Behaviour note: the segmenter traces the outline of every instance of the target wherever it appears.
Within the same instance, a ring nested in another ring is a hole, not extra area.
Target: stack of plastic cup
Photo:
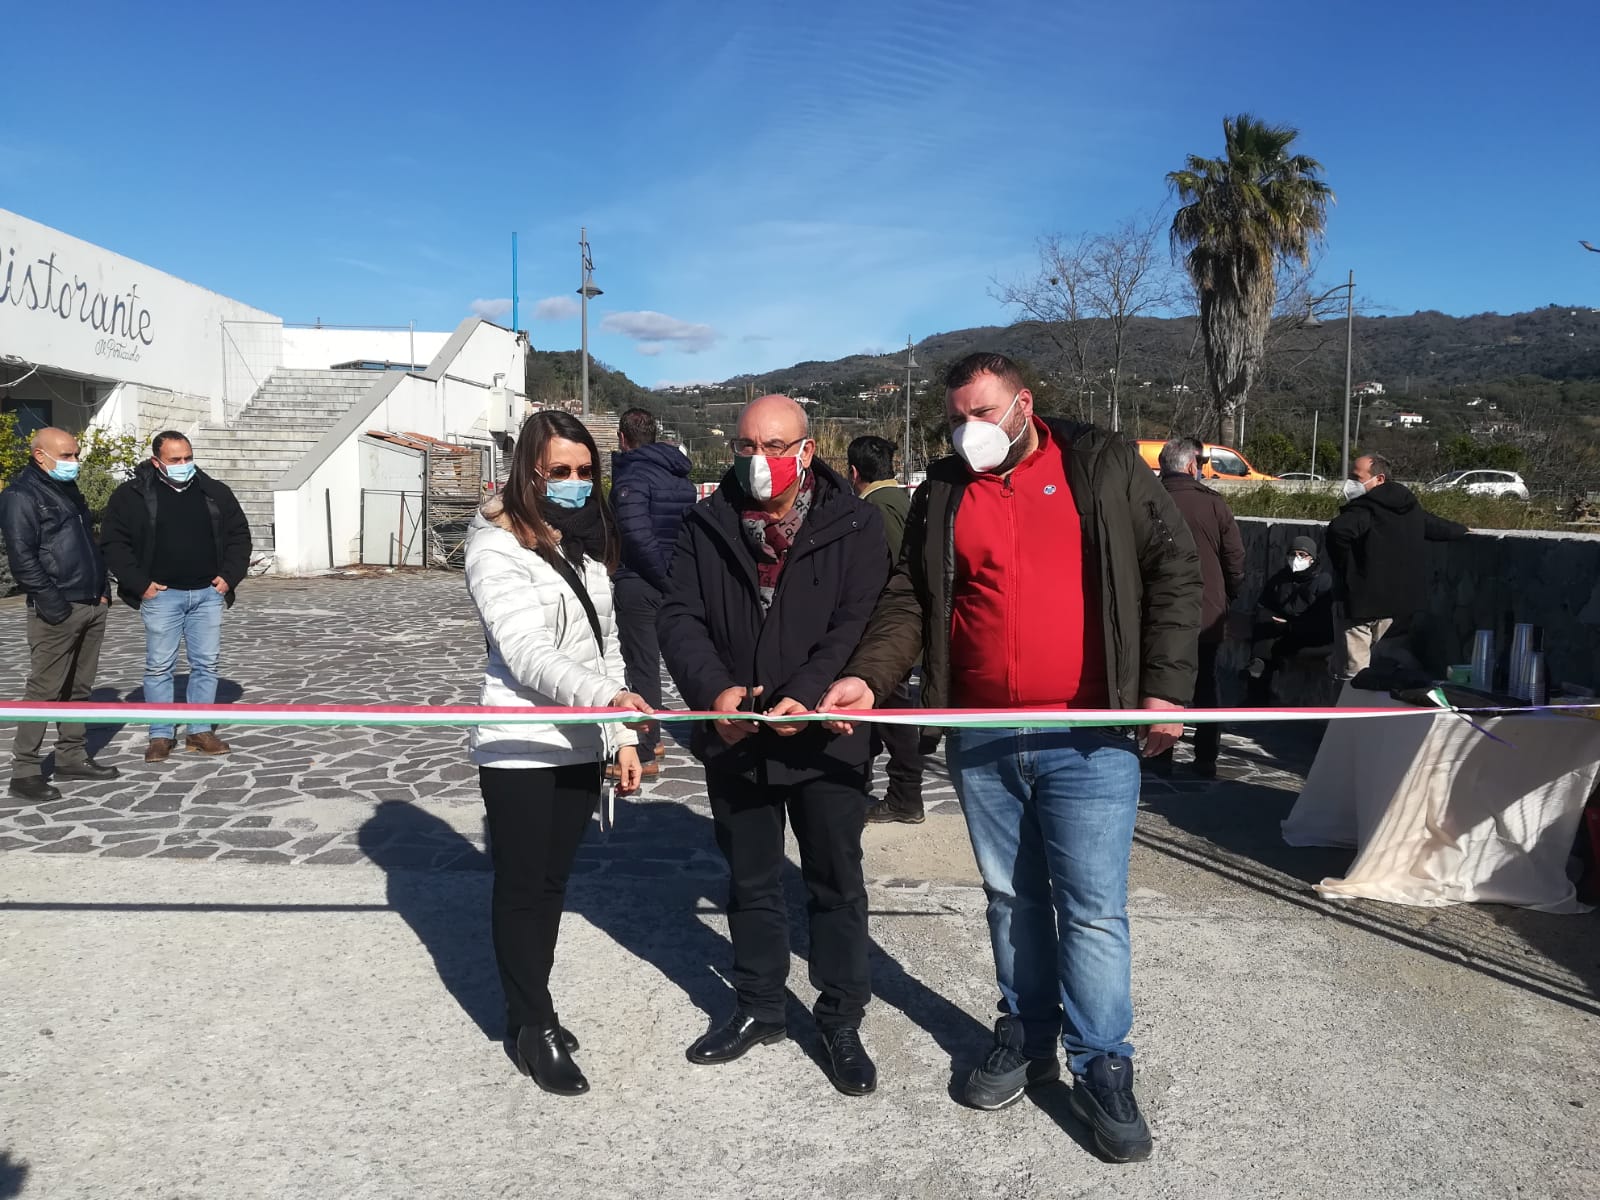
[[[1547,678],[1546,655],[1543,651],[1530,651],[1528,656],[1527,683],[1527,693],[1523,698],[1529,700],[1531,704],[1541,706],[1546,704],[1548,691]]]
[[[1471,666],[1471,686],[1477,689],[1487,691],[1492,690],[1494,681],[1495,653],[1493,630],[1481,629],[1476,631]]]
[[[1529,698],[1528,680],[1530,660],[1533,650],[1533,625],[1526,623],[1515,624],[1509,667],[1508,690],[1514,697],[1525,700]]]

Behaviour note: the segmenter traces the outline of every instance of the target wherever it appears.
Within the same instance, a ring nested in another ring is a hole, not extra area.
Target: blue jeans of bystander
[[[174,701],[174,675],[181,642],[191,666],[186,690],[186,703],[208,705],[215,703],[224,597],[213,588],[193,590],[167,589],[142,602],[139,609],[147,637],[143,695],[147,703],[170,704]],[[175,725],[151,725],[149,738],[176,738]],[[190,733],[200,731],[189,725]],[[208,722],[203,728],[215,728]]]

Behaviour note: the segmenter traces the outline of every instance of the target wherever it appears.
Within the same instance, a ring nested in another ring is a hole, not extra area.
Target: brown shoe
[[[201,733],[189,734],[185,739],[185,746],[188,751],[212,755],[220,755],[230,753],[230,746],[223,741],[212,731],[206,731]]]
[[[169,757],[175,746],[175,740],[170,738],[154,738],[149,741],[144,757],[144,763],[158,763],[164,761]]]
[[[668,751],[664,744],[658,743],[654,748],[654,757],[659,760],[665,757]]]

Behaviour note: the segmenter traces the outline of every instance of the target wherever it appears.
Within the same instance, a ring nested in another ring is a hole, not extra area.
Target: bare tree
[[[1166,312],[1180,295],[1175,271],[1159,246],[1166,219],[1160,214],[1129,218],[1110,232],[1075,236],[1052,235],[1039,239],[1039,270],[1034,276],[1009,284],[996,284],[990,291],[1000,302],[1021,310],[1021,322],[1038,324],[1065,355],[1080,389],[1088,389],[1102,368],[1108,383],[1111,428],[1119,430],[1130,325],[1136,318]]]

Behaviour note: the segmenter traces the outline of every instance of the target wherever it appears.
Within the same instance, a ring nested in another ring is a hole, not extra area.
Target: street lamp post
[[[590,414],[589,383],[589,355],[587,341],[587,312],[589,300],[605,293],[593,283],[593,266],[592,257],[586,235],[586,227],[580,227],[580,240],[581,282],[578,293],[582,298],[582,351],[581,415],[587,418]]]
[[[910,487],[912,438],[912,370],[917,364],[914,357],[912,338],[908,334],[907,349],[905,394],[906,400],[905,431],[905,439],[902,453],[903,471],[906,486]]]
[[[1343,424],[1340,477],[1341,481],[1349,477],[1350,462],[1353,341],[1353,315],[1354,273],[1350,270],[1347,284],[1332,288],[1322,296],[1308,302],[1306,328],[1316,328],[1322,323],[1315,317],[1315,305],[1341,291],[1345,291],[1347,300],[1347,336],[1343,409]]]

